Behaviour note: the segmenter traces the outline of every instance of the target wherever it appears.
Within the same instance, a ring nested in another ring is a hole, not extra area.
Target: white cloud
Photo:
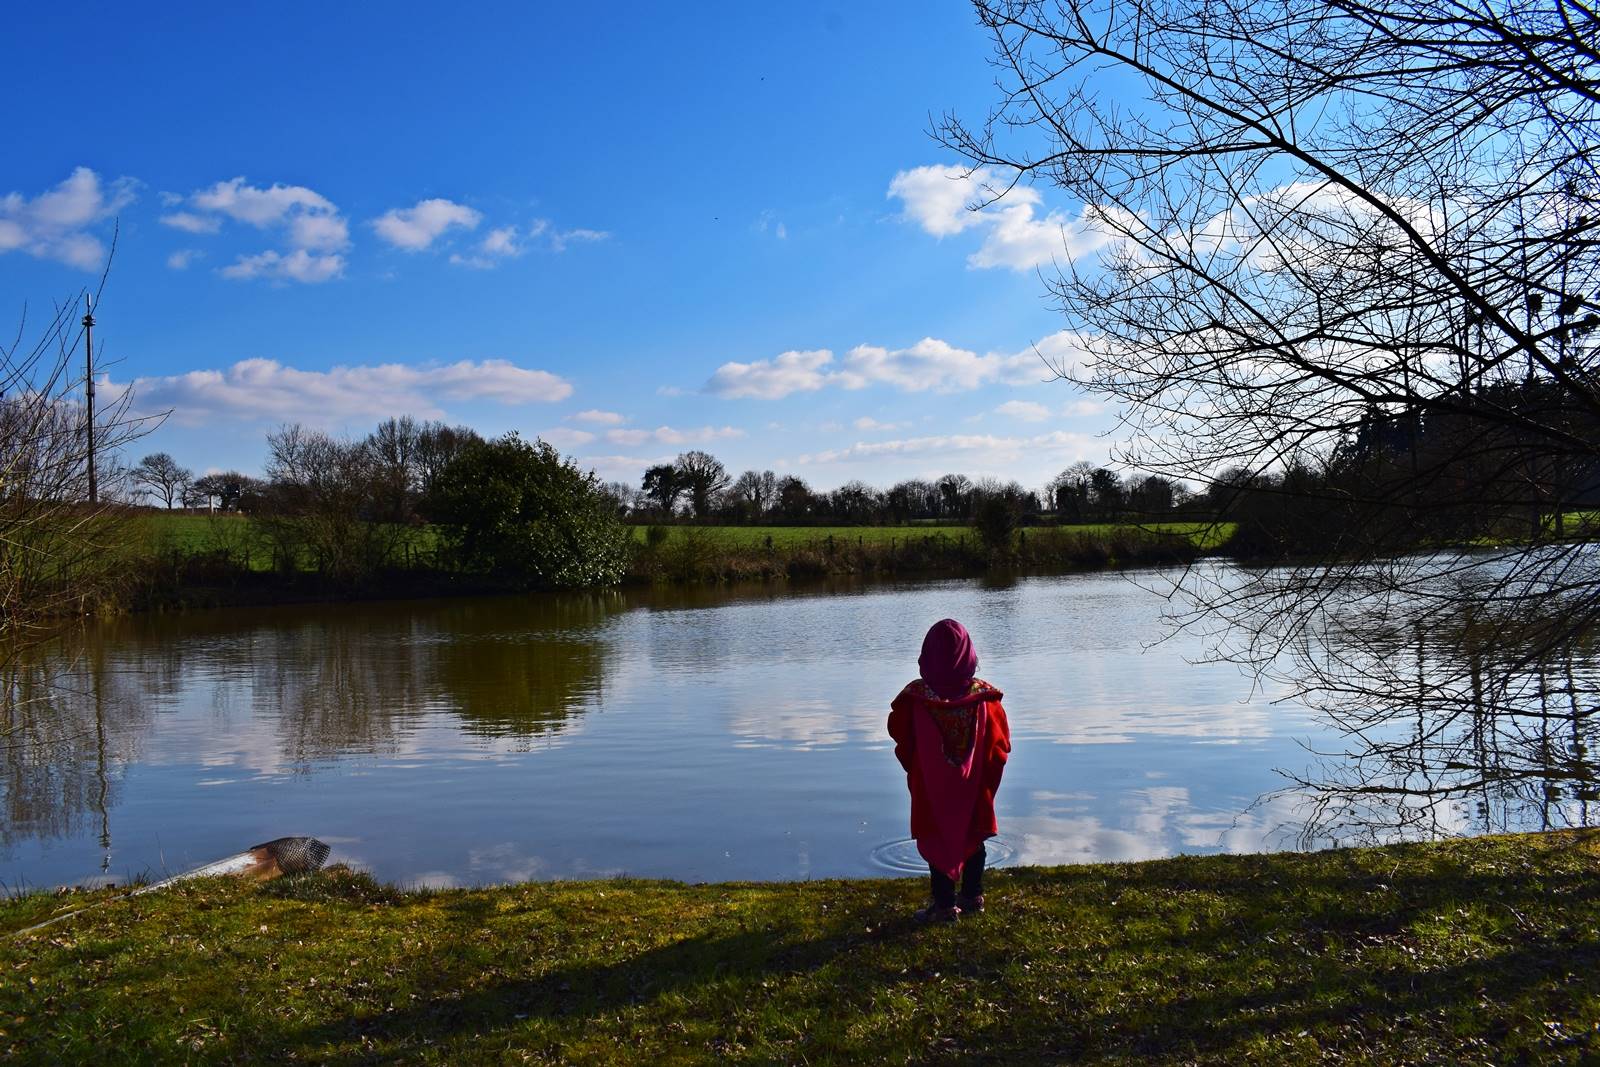
[[[1046,364],[1078,367],[1083,347],[1076,334],[1061,330],[1020,353],[979,353],[959,348],[937,338],[926,338],[907,348],[893,350],[864,344],[848,353],[836,378],[843,387],[857,389],[872,384],[887,384],[907,392],[933,391],[947,393],[970,390],[990,383],[1033,384],[1053,376]]]
[[[449,260],[451,264],[478,269],[491,269],[508,259],[520,256],[527,250],[526,245],[520,241],[516,226],[507,226],[491,230],[469,255],[452,254]],[[543,231],[543,223],[530,236]]]
[[[323,371],[300,370],[269,359],[248,359],[221,370],[201,370],[170,376],[140,378],[131,382],[137,408],[145,412],[171,409],[176,424],[202,425],[242,419],[260,422],[295,421],[322,424],[403,414],[434,418],[444,415],[440,401],[493,401],[508,405],[555,402],[571,396],[572,385],[552,373],[520,367],[506,360],[464,361],[448,364],[407,365],[399,364],[342,366]],[[108,391],[118,395],[125,387],[107,383]]]
[[[605,439],[613,443],[634,446],[648,442],[670,445],[703,444],[718,440],[745,437],[745,431],[729,426],[717,427],[707,426],[696,429],[679,430],[669,426],[662,426],[653,430],[635,429],[613,429],[605,432]]]
[[[606,240],[612,235],[607,231],[582,228],[576,228],[563,231],[549,231],[549,239],[552,249],[558,253],[565,251],[570,244],[577,243],[592,243]]]
[[[889,384],[908,392],[920,392],[932,389],[942,392],[970,390],[996,376],[999,356],[981,356],[934,338],[925,338],[908,348],[891,350],[876,346],[859,345],[846,355],[840,377],[844,387],[853,389],[876,383]]]
[[[1013,384],[1034,384],[1081,371],[1094,358],[1093,339],[1069,330],[1063,330],[1043,338],[1028,349],[1015,354],[1008,359],[1006,380]]]
[[[595,409],[589,409],[566,417],[570,420],[600,425],[616,426],[627,422],[626,417],[618,413]]]
[[[1003,403],[994,409],[994,413],[1006,418],[1027,422],[1035,422],[1044,421],[1049,418],[1051,413],[1045,405],[1035,402],[1014,400]]]
[[[333,215],[338,211],[332,202],[306,187],[275,184],[268,188],[249,186],[243,176],[217,183],[211,188],[195,192],[189,199],[192,206],[202,212],[217,214],[263,229],[278,225],[291,217],[304,214]]]
[[[86,167],[78,167],[60,184],[30,199],[14,191],[0,198],[0,254],[18,250],[37,258],[52,260],[85,270],[98,270],[105,264],[106,248],[98,238],[86,232],[87,228],[116,214],[135,199],[133,179],[120,178],[103,186],[97,173]]]
[[[237,280],[264,278],[278,280],[290,280],[305,283],[320,283],[339,277],[343,272],[345,261],[342,255],[334,254],[314,255],[303,249],[297,249],[285,256],[271,249],[252,256],[241,256],[232,264],[220,270],[222,277]]]
[[[989,169],[981,168],[975,171],[963,166],[924,166],[897,173],[890,183],[887,196],[901,199],[905,206],[905,214],[929,233],[940,237],[954,235],[984,222],[977,209],[978,203],[999,194],[1005,186],[994,187]],[[1021,187],[1014,192],[1037,203],[1038,194],[1030,188]]]
[[[344,219],[336,215],[314,214],[299,214],[290,221],[289,242],[294,248],[324,251],[336,251],[348,245],[348,225]]]
[[[470,230],[476,228],[482,218],[481,213],[469,207],[441,198],[421,200],[411,208],[393,209],[369,223],[381,238],[393,246],[411,252],[425,250],[452,226]]]
[[[596,434],[588,431],[566,427],[557,427],[540,432],[538,436],[547,442],[560,448],[570,448],[587,444],[596,439]]]
[[[1050,433],[1026,437],[985,434],[963,435],[938,435],[873,442],[860,442],[846,448],[799,456],[801,464],[820,464],[877,460],[888,458],[933,455],[944,456],[957,453],[979,457],[983,463],[1013,463],[1043,452],[1068,454],[1072,458],[1085,458],[1094,452],[1096,439],[1091,435],[1058,431]]]
[[[779,240],[786,240],[788,235],[786,226],[782,220],[777,219],[775,213],[771,210],[765,210],[760,214],[756,226],[757,232],[761,234],[771,233]]]
[[[897,173],[889,186],[887,196],[902,200],[905,216],[930,234],[942,238],[980,227],[985,229],[983,243],[966,261],[971,268],[1005,267],[1015,271],[1028,271],[1062,256],[1070,260],[1093,252],[1117,238],[1114,228],[1106,225],[1102,214],[1086,205],[1075,218],[1055,209],[1039,219],[1043,202],[1038,190],[1022,184],[1008,189],[1010,179],[992,169],[955,166],[927,166]]]
[[[1091,400],[1080,400],[1071,402],[1064,406],[1061,413],[1067,416],[1091,416],[1099,414],[1107,410],[1107,406],[1104,402]]]
[[[828,384],[832,376],[822,369],[834,360],[831,350],[786,351],[771,360],[759,360],[748,363],[730,362],[723,364],[706,383],[705,391],[721,397],[776,399],[798,392],[815,391]]]
[[[244,254],[218,272],[224,277],[237,280],[260,279],[316,284],[342,276],[346,261],[340,253],[349,246],[349,224],[330,200],[307,187],[277,184],[266,187],[253,186],[240,176],[194,192],[186,198],[163,193],[162,199],[170,206],[184,205],[184,209],[161,216],[161,223],[194,235],[218,233],[227,219],[261,230],[278,230],[287,251],[270,249],[256,254]]]
[[[516,243],[517,230],[513,225],[492,230],[481,243],[480,248],[486,254],[497,256],[513,256],[519,254],[522,250]]]
[[[650,467],[674,462],[675,455],[668,453],[646,457],[613,454],[581,457],[575,461],[581,466],[592,470],[604,480],[621,480],[636,484],[643,472]]]
[[[929,337],[901,350],[860,344],[834,370],[831,350],[788,351],[771,360],[724,363],[708,380],[702,391],[726,398],[780,399],[797,392],[812,392],[831,385],[854,390],[877,384],[889,385],[906,392],[959,392],[993,383],[1034,384],[1053,378],[1061,371],[1078,369],[1085,362],[1088,345],[1079,334],[1063,330],[1018,353],[978,353]]]
[[[506,226],[492,230],[467,254],[451,254],[451,264],[478,269],[492,269],[507,260],[525,254],[532,243],[542,238],[552,252],[561,253],[572,243],[603,241],[611,236],[608,232],[581,228],[562,231],[554,230],[547,219],[536,219],[522,232],[515,226]]]
[[[856,419],[852,424],[855,429],[863,431],[889,431],[904,428],[910,423],[881,422],[869,416],[865,416]]]
[[[213,234],[219,232],[221,225],[221,218],[217,216],[207,216],[185,211],[178,211],[160,217],[160,222],[168,226],[194,234]]]
[[[167,258],[166,263],[169,268],[175,270],[186,270],[194,260],[203,256],[203,252],[195,249],[180,249],[170,254]]]
[[[969,266],[977,268],[1005,267],[1015,271],[1031,270],[1063,256],[1070,261],[1097,251],[1117,239],[1115,231],[1102,225],[1100,214],[1086,207],[1075,219],[1054,211],[1042,220],[1034,219],[1034,205],[1022,203],[988,210],[985,214],[996,218],[981,247],[967,259]]]

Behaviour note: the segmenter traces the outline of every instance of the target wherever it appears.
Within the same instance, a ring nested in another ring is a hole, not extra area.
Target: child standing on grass
[[[999,690],[974,676],[978,662],[969,634],[960,623],[947,618],[935,624],[925,636],[919,660],[921,677],[905,686],[892,703],[887,726],[911,793],[911,833],[930,868],[932,901],[913,916],[920,922],[954,922],[963,914],[983,911],[982,877],[986,858],[985,840],[998,832],[993,801],[1011,748],[1008,723]]]

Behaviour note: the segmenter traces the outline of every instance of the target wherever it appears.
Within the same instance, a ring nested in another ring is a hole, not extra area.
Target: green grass
[[[830,537],[848,544],[887,545],[892,541],[904,544],[908,539],[936,536],[976,538],[976,532],[968,526],[945,524],[916,524],[905,526],[735,526],[717,527],[673,526],[669,537],[682,537],[685,530],[693,530],[738,548],[765,547],[769,536],[774,549],[780,550],[825,542]],[[1201,522],[1143,523],[1139,529],[1189,536],[1202,551],[1216,547],[1231,536],[1234,523],[1214,524]],[[1118,524],[1105,523],[1031,528],[1025,531],[1030,536],[1058,531],[1092,536],[1108,534],[1120,528]],[[643,542],[649,526],[637,525],[632,528],[636,540]]]
[[[989,913],[947,928],[917,928],[906,917],[923,893],[918,880],[703,885],[626,881],[532,884],[468,891],[403,894],[339,872],[256,887],[214,882],[107,904],[36,934],[0,939],[0,1057],[16,1063],[120,1062],[729,1063],[1581,1063],[1600,1057],[1600,837],[1570,832],[1304,855],[1186,857],[1147,863],[993,872]],[[0,902],[0,929],[14,930],[105,893]]]
[[[176,552],[187,557],[226,551],[241,566],[246,559],[252,572],[272,570],[272,552],[261,525],[249,517],[232,514],[209,515],[176,513],[168,514],[151,512],[139,515],[134,523],[137,534],[150,550],[161,556]],[[437,534],[425,526],[404,528],[402,544],[409,543],[414,553],[427,553],[437,545]],[[314,562],[308,558],[299,560],[300,570],[313,569]]]
[[[137,524],[152,541],[188,552],[207,552],[216,540],[229,538],[234,530],[245,535],[254,529],[253,521],[242,516],[144,513],[137,518]]]
[[[1554,534],[1559,529],[1565,537],[1584,540],[1591,539],[1600,528],[1600,512],[1589,510],[1581,511],[1566,511],[1561,514],[1559,525],[1554,514],[1542,516],[1543,527],[1547,533]]]
[[[964,525],[919,523],[905,526],[669,526],[668,543],[691,535],[734,550],[765,549],[770,538],[772,548],[779,552],[825,544],[830,536],[839,546],[889,547],[891,543],[903,545],[909,540],[941,536],[951,540],[976,539],[976,532]],[[251,570],[263,571],[271,568],[271,553],[258,523],[245,516],[144,513],[133,522],[138,536],[157,554],[198,555],[226,551],[239,561],[249,558]],[[1141,524],[1138,529],[1188,536],[1202,552],[1222,544],[1232,532],[1232,523],[1176,522]],[[1049,536],[1056,532],[1092,537],[1106,536],[1126,527],[1107,523],[1027,528],[1027,536]],[[407,530],[413,552],[426,553],[436,546],[437,534],[427,526]],[[631,526],[634,539],[642,544],[647,537],[648,525]]]

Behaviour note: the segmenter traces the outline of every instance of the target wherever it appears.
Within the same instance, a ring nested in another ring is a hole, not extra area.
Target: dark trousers
[[[986,848],[981,842],[975,851],[964,862],[961,875],[961,894],[966,897],[974,897],[982,893],[982,880],[986,859]],[[943,907],[953,906],[956,901],[956,886],[953,880],[930,866],[930,878],[933,898],[936,905]]]

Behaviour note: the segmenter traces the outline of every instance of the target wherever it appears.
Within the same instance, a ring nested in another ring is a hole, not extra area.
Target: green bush
[[[1020,524],[1019,510],[1015,502],[1000,496],[993,496],[984,500],[979,506],[974,520],[974,524],[981,542],[991,555],[1005,556],[1011,553],[1016,532]]]
[[[631,551],[631,534],[616,518],[615,511],[593,474],[584,474],[547,442],[526,443],[514,432],[491,442],[474,442],[446,466],[437,480],[429,507],[449,549],[465,570],[491,573],[530,588],[577,588],[615,583],[622,577]]]

